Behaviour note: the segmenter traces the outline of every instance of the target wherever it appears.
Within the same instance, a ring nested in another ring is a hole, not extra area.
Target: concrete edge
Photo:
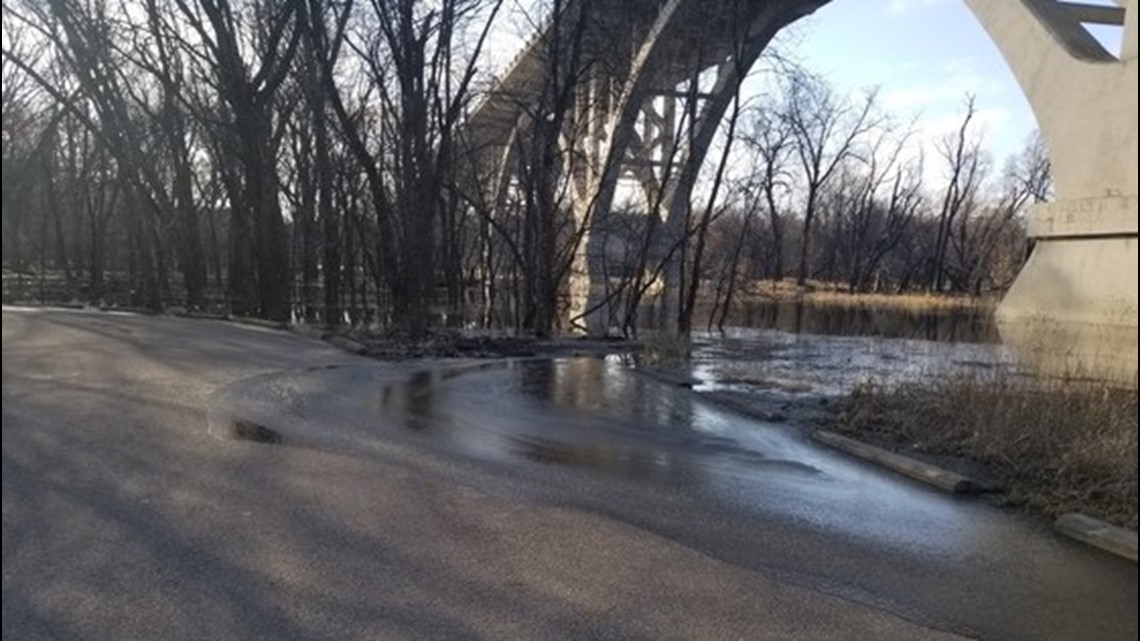
[[[368,352],[368,348],[364,344],[341,335],[334,334],[327,336],[324,341],[347,352],[357,355],[363,355]]]
[[[262,319],[229,315],[197,312],[185,312],[181,313],[173,313],[165,314],[173,317],[177,317],[202,320],[213,320],[251,326],[288,331],[291,331],[292,324],[281,321],[273,321]]]
[[[971,494],[992,491],[988,485],[962,475],[852,439],[830,431],[819,430],[812,433],[812,439],[856,457],[881,466],[950,493]]]
[[[1137,563],[1137,532],[1122,528],[1080,513],[1069,513],[1061,516],[1054,522],[1054,529],[1060,534]]]

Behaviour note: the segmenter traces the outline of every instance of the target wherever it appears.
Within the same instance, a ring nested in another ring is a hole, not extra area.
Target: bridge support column
[[[1033,253],[999,307],[996,317],[1004,339],[1046,372],[1104,378],[1135,385],[1137,365],[1137,0],[1122,0],[1123,10],[1113,11],[1125,29],[1120,57],[1110,54],[1080,25],[1080,13],[1073,5],[1045,0],[966,0],[998,46],[1030,102],[1049,148],[1056,188],[1056,201],[1032,208],[1028,232],[1035,241]]]

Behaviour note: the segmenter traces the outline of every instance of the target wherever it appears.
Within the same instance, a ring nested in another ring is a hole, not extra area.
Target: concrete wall
[[[1048,371],[1104,377],[1135,386],[1137,366],[1137,168],[1138,147],[1137,0],[1120,1],[1125,8],[1125,32],[1119,57],[1103,49],[1071,16],[1065,7],[1051,0],[966,0],[972,10],[998,46],[1028,98],[1050,150],[1057,199],[1030,211],[1029,234],[1037,240],[1035,250],[997,312],[1002,335],[1033,361]]]

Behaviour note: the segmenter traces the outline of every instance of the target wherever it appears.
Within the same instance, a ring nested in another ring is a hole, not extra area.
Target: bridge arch
[[[1082,330],[1065,338],[1065,350],[1080,352],[1102,348],[1109,334],[1132,335],[1131,357],[1116,368],[1136,378],[1137,87],[1136,0],[1118,0],[1117,8],[1051,0],[964,0],[999,49],[1030,103],[1048,146],[1054,169],[1057,200],[1032,211],[1029,231],[1038,241],[1035,251],[998,312],[1011,337],[1023,331],[1039,335],[1041,326],[1097,326],[1097,331]],[[633,165],[651,163],[636,128],[648,105],[690,74],[715,70],[715,81],[691,116],[682,149],[664,150],[677,166],[663,197],[666,233],[678,234],[699,171],[716,130],[748,70],[778,30],[824,5],[829,0],[640,0],[636,2],[576,0],[594,11],[628,12],[624,19],[638,21],[627,58],[606,67],[621,77],[596,77],[582,85],[592,93],[573,118],[588,130],[578,155],[586,160],[574,178],[574,210],[580,220],[596,219],[612,208],[618,178]],[[490,141],[515,137],[528,123],[519,107],[534,82],[525,75],[543,67],[537,51],[523,51],[503,82],[514,103],[491,96],[472,119],[474,128],[489,114],[506,123],[487,127],[480,135],[501,175],[511,154]],[[590,264],[597,261],[602,244],[588,240],[580,246],[570,292],[591,333],[605,332],[609,320],[599,279],[589,277]],[[1109,53],[1081,26],[1084,21],[1121,23],[1125,30],[1120,56]],[[666,281],[677,278],[666,269]],[[1113,272],[1111,280],[1097,276]]]

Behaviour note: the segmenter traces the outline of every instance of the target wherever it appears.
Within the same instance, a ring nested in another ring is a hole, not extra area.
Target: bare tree
[[[922,156],[909,160],[904,159],[913,130],[909,128],[899,135],[889,127],[881,127],[870,145],[868,156],[862,164],[862,174],[856,178],[854,196],[844,209],[847,226],[842,239],[846,246],[847,268],[847,283],[850,291],[865,291],[883,256],[897,244],[916,214],[922,202]]]
[[[280,204],[277,168],[277,138],[274,128],[274,100],[296,53],[301,34],[297,19],[299,0],[259,3],[234,8],[228,0],[201,0],[192,6],[184,0],[175,0],[183,18],[196,35],[201,49],[196,59],[204,65],[224,108],[236,158],[241,166],[242,207],[234,207],[235,222],[231,226],[231,259],[230,282],[232,304],[243,308],[248,302],[250,272],[237,268],[251,252],[256,257],[256,297],[260,313],[273,320],[289,320],[291,273],[285,224]]]
[[[946,256],[955,219],[977,205],[978,191],[987,170],[987,163],[981,148],[981,139],[971,127],[977,112],[973,94],[966,97],[966,109],[959,127],[953,132],[943,137],[937,144],[937,150],[946,164],[947,181],[937,218],[937,230],[933,249],[929,257],[928,290],[933,292],[942,291],[946,284]]]
[[[1025,253],[1021,211],[1049,195],[1048,163],[1038,140],[1006,168],[1000,180],[989,181],[971,97],[961,126],[936,145],[947,172],[944,189],[922,183],[922,159],[904,151],[909,134],[891,129],[872,92],[852,101],[804,71],[780,64],[776,96],[751,109],[724,87],[745,72],[731,61],[699,51],[674,65],[642,103],[616,113],[631,59],[624,35],[644,24],[621,12],[600,13],[594,0],[546,0],[539,9],[519,86],[486,94],[507,110],[468,108],[490,78],[480,75],[484,47],[503,0],[173,0],[4,0],[4,266],[38,277],[38,296],[118,300],[155,309],[173,305],[204,307],[224,300],[232,313],[322,322],[380,323],[416,339],[424,336],[445,291],[449,314],[481,299],[479,320],[546,335],[599,316],[633,334],[645,304],[660,295],[665,326],[687,332],[695,312],[712,299],[711,323],[723,325],[745,277],[829,278],[857,292],[884,286],[984,293],[1006,286]],[[495,169],[465,167],[467,146],[475,137],[498,153]],[[617,178],[637,180],[644,198],[611,208]],[[602,272],[584,313],[576,306],[584,264]],[[743,178],[734,174],[742,140],[753,169]],[[602,153],[616,116],[623,132],[609,155]],[[510,135],[470,122],[503,118]],[[723,141],[718,160],[688,162]],[[718,90],[701,90],[714,73]],[[495,188],[469,193],[482,180]]]
[[[391,295],[393,323],[416,338],[426,334],[430,304],[435,290],[437,221],[447,218],[448,193],[454,159],[454,134],[469,97],[477,60],[501,1],[494,2],[487,13],[481,0],[448,0],[428,10],[412,0],[388,2],[373,1],[357,35],[345,40],[361,60],[381,116],[369,131],[369,97],[360,99],[360,108],[353,111],[336,83],[330,51],[314,38],[314,48],[321,62],[325,90],[348,146],[367,178],[377,225],[377,263]],[[453,43],[470,26],[478,35],[473,48],[460,56]],[[338,21],[347,19],[350,3],[339,9]]]
[[[7,16],[29,26],[50,45],[54,61],[65,72],[73,76],[78,89],[70,90],[61,78],[52,79],[6,50],[4,55],[32,78],[58,105],[86,127],[113,156],[129,188],[123,198],[130,225],[132,261],[137,261],[137,269],[131,271],[141,276],[141,303],[152,309],[161,309],[164,292],[168,289],[168,265],[162,219],[173,209],[169,187],[160,170],[161,166],[150,143],[146,122],[134,107],[128,87],[134,79],[130,74],[130,68],[114,43],[118,33],[105,5],[77,3],[72,0],[53,0],[46,5],[26,3],[27,15],[6,4],[4,8]]]
[[[795,151],[793,147],[793,133],[788,119],[781,117],[776,104],[765,102],[754,108],[754,115],[749,124],[749,129],[743,137],[744,144],[760,158],[760,168],[754,175],[769,223],[768,228],[771,235],[771,251],[766,260],[768,276],[778,281],[784,277],[784,260],[783,247],[785,242],[783,209],[791,191],[794,178],[789,175],[788,164]]]
[[[803,195],[803,218],[797,284],[803,287],[809,275],[809,256],[812,226],[817,212],[816,206],[822,190],[846,158],[860,153],[861,138],[880,123],[875,113],[877,93],[868,92],[860,102],[853,103],[836,95],[831,87],[821,80],[799,71],[790,75],[783,90],[785,94],[785,103],[781,115],[786,121],[794,141],[794,149],[800,166]]]
[[[1045,200],[1051,189],[1050,166],[1040,134],[1035,132],[1027,141],[1020,153],[1009,158],[997,189],[999,194],[974,210],[965,210],[959,217],[950,242],[954,253],[954,269],[951,274],[955,287],[976,296],[983,294],[985,289],[1002,290],[1009,286],[1020,265],[1019,258],[1025,254],[1026,237],[1019,219],[1028,204]]]

